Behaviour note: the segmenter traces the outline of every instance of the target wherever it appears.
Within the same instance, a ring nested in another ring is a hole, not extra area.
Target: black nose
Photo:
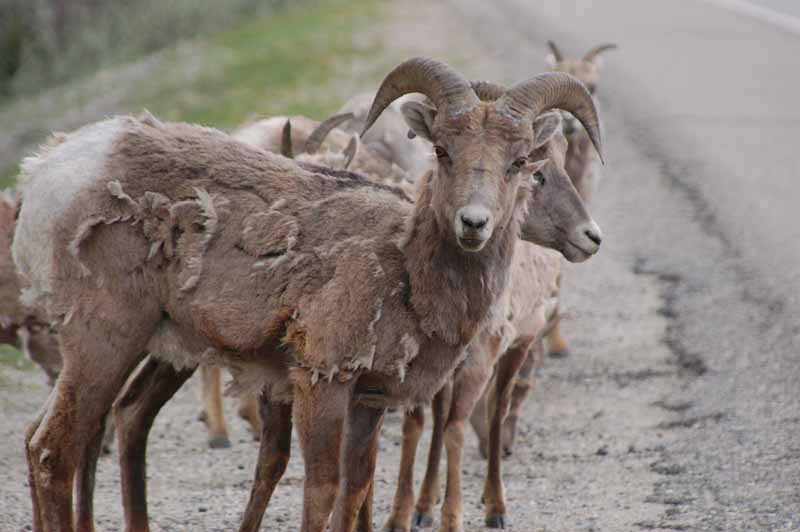
[[[488,216],[484,216],[473,214],[462,213],[460,216],[461,221],[465,226],[475,230],[479,230],[486,226],[488,222]]]
[[[587,229],[584,234],[592,241],[599,246],[601,244],[602,240],[602,236],[596,232],[590,229]]]

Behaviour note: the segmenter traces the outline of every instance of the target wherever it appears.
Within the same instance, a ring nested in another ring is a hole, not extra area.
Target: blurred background
[[[565,267],[563,326],[572,355],[546,361],[520,423],[518,443],[504,470],[511,528],[520,532],[682,530],[794,532],[800,529],[800,235],[800,149],[800,0],[402,0],[0,0],[0,188],[14,186],[19,162],[53,131],[69,131],[110,115],[149,110],[163,120],[189,121],[229,130],[257,117],[302,114],[321,120],[355,94],[373,90],[393,65],[415,54],[446,60],[469,77],[509,84],[547,70],[548,39],[574,59],[600,43],[616,43],[619,49],[603,54],[596,95],[604,122],[606,163],[590,209],[605,233],[601,253],[584,265]],[[248,494],[256,447],[229,403],[233,449],[209,451],[202,427],[196,422],[197,400],[187,385],[157,418],[148,453],[153,530],[235,530]],[[42,375],[13,348],[0,346],[0,497],[8,511],[0,512],[0,530],[24,530],[31,520],[21,433],[49,393]],[[389,515],[402,436],[400,413],[388,417],[382,437],[376,484],[376,527]],[[296,531],[303,478],[302,461],[297,448],[264,520],[264,530]],[[471,439],[464,455],[465,530],[484,530],[480,496],[485,467]],[[101,530],[122,529],[115,456],[99,465],[96,507]],[[417,480],[425,463],[418,453]]]

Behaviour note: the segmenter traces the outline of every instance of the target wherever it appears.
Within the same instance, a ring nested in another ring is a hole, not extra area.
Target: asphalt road
[[[599,42],[618,42],[620,51],[608,56],[600,91],[606,114],[609,162],[596,211],[599,219],[612,219],[604,227],[614,253],[629,260],[633,271],[659,279],[664,286],[662,314],[669,319],[664,340],[685,379],[668,393],[675,418],[665,426],[682,433],[663,448],[670,467],[664,468],[647,501],[666,506],[658,519],[636,524],[643,529],[730,530],[800,530],[800,227],[798,223],[800,110],[798,103],[800,36],[700,1],[548,0],[506,0],[488,6],[481,2],[451,3],[474,27],[474,37],[492,47],[508,78],[525,63],[540,66],[544,40],[555,39],[566,53],[578,53]]]
[[[621,50],[608,54],[599,93],[605,126],[607,164],[591,210],[606,234],[601,252],[589,262],[566,269],[564,291],[566,313],[563,329],[573,354],[545,363],[520,423],[516,449],[503,468],[512,531],[530,532],[685,530],[800,531],[800,225],[797,221],[800,108],[796,103],[800,37],[700,0],[661,1],[649,0],[412,0],[386,4],[386,21],[356,38],[381,41],[381,61],[396,62],[416,53],[445,58],[471,77],[511,83],[544,70],[545,40],[554,38],[566,53],[578,53],[601,41],[617,42]],[[152,531],[236,529],[249,491],[256,447],[227,403],[234,447],[223,451],[207,449],[203,428],[194,420],[198,406],[189,385],[165,407],[154,426],[147,456]],[[23,530],[31,523],[21,433],[47,394],[39,374],[9,370],[0,375],[0,532]],[[283,532],[298,530],[303,476],[302,460],[295,444],[292,460],[267,512],[262,529]],[[401,439],[401,415],[388,415],[381,440],[375,493],[376,527],[386,519],[394,491]],[[119,475],[114,455],[99,464],[96,503],[98,530],[120,530]],[[485,468],[471,439],[463,455],[465,531],[484,531],[480,496]],[[416,474],[420,480],[426,454],[420,449]]]

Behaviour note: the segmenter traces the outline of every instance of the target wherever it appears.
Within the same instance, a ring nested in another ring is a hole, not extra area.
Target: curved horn
[[[345,158],[344,169],[348,170],[356,157],[359,151],[360,147],[360,140],[358,135],[354,134],[348,144],[344,151]]]
[[[564,57],[560,50],[554,42],[548,39],[547,44],[556,61],[559,62],[563,61]]]
[[[598,153],[603,161],[599,116],[592,97],[584,85],[571,75],[559,72],[550,72],[539,75],[517,84],[509,89],[496,105],[504,108],[506,112],[518,118],[527,117],[534,118],[545,111],[556,108],[570,112],[582,123]]]
[[[317,152],[320,148],[325,139],[333,129],[355,117],[353,113],[345,113],[332,116],[325,120],[316,127],[308,137],[305,143],[304,150],[306,153],[313,154]]]
[[[413,58],[399,65],[388,74],[377,91],[362,132],[362,137],[374,123],[386,107],[399,97],[411,93],[421,93],[428,97],[439,111],[446,111],[450,108],[458,108],[478,104],[478,98],[471,89],[469,83],[455,70],[445,63],[426,58]]]
[[[596,46],[588,51],[584,56],[582,60],[589,62],[593,61],[598,55],[606,51],[617,49],[619,47],[615,44],[611,43],[607,43]]]
[[[471,81],[470,83],[471,87],[477,96],[481,101],[495,101],[501,98],[506,91],[506,88],[498,84],[487,81]]]
[[[282,130],[280,150],[281,155],[292,159],[294,158],[292,142],[291,135],[291,123],[288,118]]]

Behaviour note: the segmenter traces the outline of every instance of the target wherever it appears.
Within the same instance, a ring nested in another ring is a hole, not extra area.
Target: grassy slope
[[[101,118],[105,114],[141,111],[146,108],[162,119],[193,122],[228,129],[236,126],[253,117],[295,113],[321,117],[334,111],[350,94],[363,89],[380,73],[382,65],[369,63],[379,50],[358,29],[379,15],[379,6],[368,0],[337,0],[328,2],[303,3],[304,7],[291,7],[270,16],[250,21],[242,26],[204,39],[187,42],[158,53],[155,59],[138,62],[137,67],[122,66],[118,70],[106,71],[57,91],[50,91],[49,98],[62,98],[64,106],[91,106],[91,97],[107,83],[114,87],[116,74],[130,84],[121,100],[113,102],[112,109],[102,108],[92,118],[92,108],[86,113],[87,121]],[[61,114],[48,123],[48,117],[28,112],[32,132],[63,128]],[[12,347],[0,346],[0,364],[11,364],[20,368],[32,368]],[[13,163],[0,172],[0,188],[11,187],[15,183],[17,165]],[[28,109],[35,107],[35,102],[25,102]],[[58,108],[59,113],[67,113],[66,109]]]
[[[361,28],[379,16],[380,6],[373,0],[301,1],[268,16],[252,20],[234,29],[182,43],[132,63],[105,70],[27,99],[21,98],[0,109],[0,128],[16,140],[0,148],[0,188],[13,186],[18,168],[17,161],[53,130],[69,130],[111,114],[140,111],[144,107],[164,119],[195,122],[222,128],[231,128],[256,115],[300,113],[319,117],[334,110],[351,92],[363,90],[366,80],[374,78],[376,74],[353,68],[354,63],[377,56],[378,48]]]

